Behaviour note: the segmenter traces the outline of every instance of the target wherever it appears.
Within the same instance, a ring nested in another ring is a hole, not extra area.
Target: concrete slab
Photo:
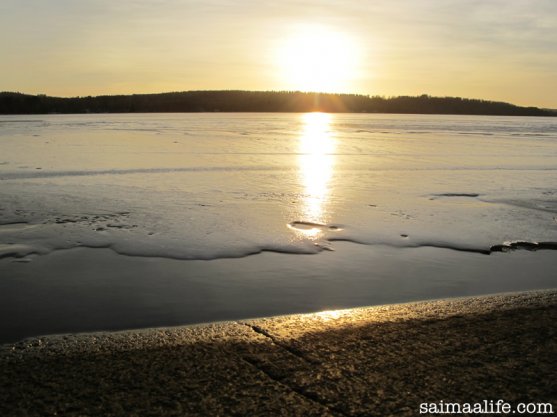
[[[194,416],[258,416],[327,416],[418,415],[421,403],[445,401],[467,403],[502,399],[514,406],[521,402],[539,402],[557,404],[557,290],[542,291],[384,306],[196,326],[40,337],[0,346],[0,416]]]

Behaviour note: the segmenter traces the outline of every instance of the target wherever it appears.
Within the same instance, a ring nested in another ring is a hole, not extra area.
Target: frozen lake
[[[181,324],[453,296],[553,287],[557,286],[557,133],[557,119],[517,117],[333,114],[175,114],[0,116],[0,342],[45,333]]]

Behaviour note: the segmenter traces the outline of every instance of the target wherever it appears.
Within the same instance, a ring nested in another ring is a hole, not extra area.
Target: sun
[[[281,84],[290,90],[325,92],[349,92],[353,87],[358,68],[358,49],[355,41],[345,34],[321,27],[306,27],[295,32],[281,42],[276,51],[276,63]]]

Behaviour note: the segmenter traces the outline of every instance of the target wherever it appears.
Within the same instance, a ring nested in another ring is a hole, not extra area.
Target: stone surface
[[[420,403],[446,401],[463,403],[502,399],[513,404],[520,402],[551,402],[555,408],[557,397],[557,290],[404,304],[186,327],[40,337],[0,346],[0,416],[184,416],[188,415],[287,416],[319,416],[418,415]]]

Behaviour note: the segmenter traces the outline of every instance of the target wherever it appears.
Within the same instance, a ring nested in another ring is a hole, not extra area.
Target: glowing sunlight
[[[350,315],[350,310],[326,310],[328,311],[324,311],[316,313],[315,312],[315,316],[325,321],[335,320],[342,317]]]
[[[322,113],[307,113],[303,116],[303,130],[299,144],[299,164],[301,179],[304,189],[303,207],[301,209],[304,220],[318,224],[326,224],[327,220],[324,205],[329,195],[329,183],[332,176],[334,165],[334,152],[336,145],[335,140],[330,130],[331,115]],[[314,237],[322,233],[322,229],[318,227],[311,227],[301,231],[304,235]]]
[[[358,51],[355,41],[343,34],[317,27],[307,27],[284,41],[277,50],[276,58],[279,71],[279,76],[288,89],[304,91],[333,92],[339,92],[348,91],[353,88],[354,80],[356,76],[358,64]]]

